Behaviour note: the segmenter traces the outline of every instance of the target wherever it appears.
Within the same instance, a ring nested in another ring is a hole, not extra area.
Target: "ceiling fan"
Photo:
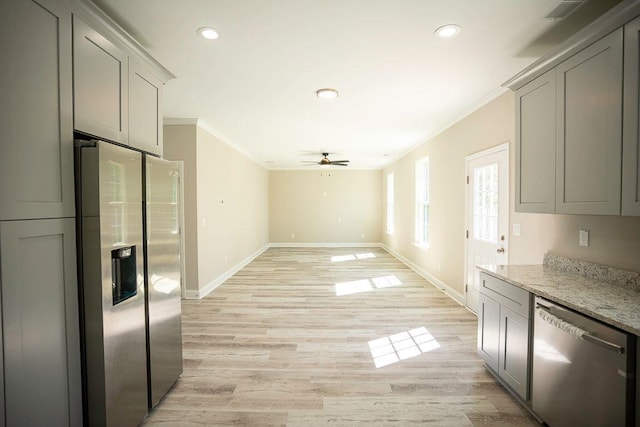
[[[328,166],[332,165],[341,166],[348,166],[349,160],[335,160],[333,161],[328,158],[329,153],[325,152],[321,153],[323,157],[319,162],[311,161],[302,161],[305,163],[310,163],[306,166],[311,166],[317,164],[321,166]]]

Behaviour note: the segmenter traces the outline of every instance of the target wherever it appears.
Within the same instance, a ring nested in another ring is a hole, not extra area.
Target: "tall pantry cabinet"
[[[0,136],[0,258],[1,316],[0,389],[0,424],[11,426],[42,425],[55,426],[82,425],[78,308],[77,299],[73,178],[73,129],[71,12],[56,0],[3,0],[0,4],[0,49],[3,65],[0,69],[0,128],[3,132]]]

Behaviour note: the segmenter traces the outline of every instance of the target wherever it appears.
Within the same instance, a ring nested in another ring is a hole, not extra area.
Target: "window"
[[[474,238],[495,244],[498,242],[498,210],[499,206],[498,201],[499,198],[498,163],[492,163],[485,166],[474,168],[474,215],[473,222]]]
[[[416,173],[415,177],[416,197],[415,235],[415,243],[419,246],[428,246],[429,242],[429,158],[427,157],[416,162]]]
[[[387,174],[387,207],[386,230],[388,234],[393,234],[394,230],[394,173]]]

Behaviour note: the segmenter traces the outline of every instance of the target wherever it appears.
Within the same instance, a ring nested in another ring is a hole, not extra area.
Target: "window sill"
[[[414,242],[413,245],[419,249],[424,250],[430,249],[429,248],[429,244],[427,243],[422,243]]]

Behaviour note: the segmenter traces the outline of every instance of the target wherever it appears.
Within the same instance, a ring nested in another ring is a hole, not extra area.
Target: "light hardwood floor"
[[[144,424],[185,426],[208,425],[284,426],[359,425],[533,426],[538,424],[486,371],[476,352],[477,318],[381,248],[360,248],[271,248],[201,301],[183,301],[184,373],[173,388],[147,419]]]

